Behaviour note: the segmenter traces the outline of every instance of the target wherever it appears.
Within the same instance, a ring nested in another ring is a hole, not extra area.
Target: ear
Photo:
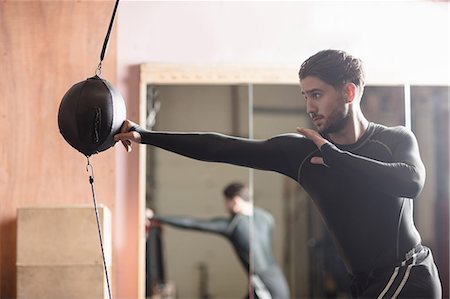
[[[242,200],[242,198],[238,196],[235,196],[232,200],[234,204],[240,204]]]
[[[343,94],[347,103],[351,103],[356,99],[357,93],[357,88],[355,84],[350,82],[351,83],[346,83],[343,89]]]

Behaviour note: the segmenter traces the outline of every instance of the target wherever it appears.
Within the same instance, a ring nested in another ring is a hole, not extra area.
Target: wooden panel
[[[94,75],[99,58],[102,45],[114,3],[110,1],[87,2],[29,1],[0,1],[0,89],[2,93],[0,100],[0,290],[0,298],[16,298],[16,208],[26,206],[78,204],[93,204],[85,166],[87,161],[84,156],[69,146],[58,132],[57,115],[60,101],[65,92],[75,83]],[[115,184],[115,157],[113,149],[92,157],[91,162],[94,166],[96,181],[97,202],[104,204],[111,209],[114,220]],[[115,34],[112,34],[108,53],[103,68],[103,77],[114,84],[115,72]]]

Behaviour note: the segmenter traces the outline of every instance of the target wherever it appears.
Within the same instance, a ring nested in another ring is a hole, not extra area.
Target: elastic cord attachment
[[[90,163],[88,155],[87,157],[87,161],[86,170],[89,174],[89,182],[91,186],[91,188],[93,199],[94,207],[96,218],[99,237],[104,268],[105,272],[108,291],[109,297],[109,299],[112,299],[112,297],[110,285],[108,272],[106,264],[105,256],[104,251],[102,233],[101,228],[99,220],[98,208],[97,208],[95,192],[94,183],[94,174],[93,167]]]
[[[108,48],[110,34],[112,30],[113,24],[118,6],[119,2],[119,0],[116,0],[112,15],[108,29],[107,33],[105,37],[102,49],[100,56],[100,61],[97,67],[96,71],[96,75],[100,77],[101,73],[102,64]]]

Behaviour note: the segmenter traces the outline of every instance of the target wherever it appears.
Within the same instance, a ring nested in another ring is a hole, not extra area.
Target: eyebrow
[[[301,93],[304,94],[302,95],[309,94],[316,92],[323,92],[323,90],[318,88],[315,88],[310,90],[304,91],[302,89]]]

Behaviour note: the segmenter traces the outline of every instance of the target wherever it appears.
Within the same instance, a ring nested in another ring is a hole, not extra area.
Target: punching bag
[[[107,81],[96,75],[72,86],[65,94],[60,104],[58,116],[58,125],[61,134],[70,145],[82,153],[87,156],[106,150],[115,144],[113,137],[119,132],[122,124],[126,118],[126,107],[122,95]]]
[[[106,53],[110,35],[118,6],[119,0],[116,1],[107,33],[105,38],[100,56],[100,62],[97,68],[96,75],[74,85],[66,92],[61,101],[58,113],[58,125],[61,134],[70,145],[88,157],[96,153],[106,150],[115,144],[113,137],[119,132],[122,124],[126,118],[126,108],[122,95],[106,80],[100,78],[102,63]]]

